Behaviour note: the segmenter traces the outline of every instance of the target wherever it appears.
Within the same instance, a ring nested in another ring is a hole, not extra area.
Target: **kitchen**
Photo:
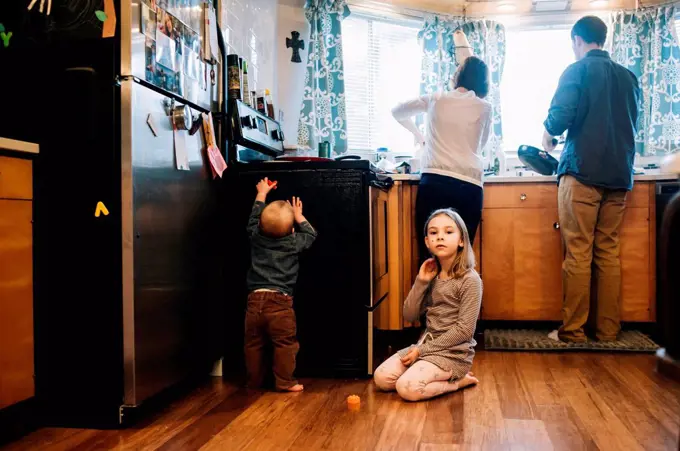
[[[236,449],[257,446],[258,440],[240,429],[262,432],[260,444],[275,449],[349,446],[352,449],[410,448],[435,444],[482,446],[486,444],[574,448],[576,440],[602,449],[633,449],[654,435],[659,449],[677,445],[677,402],[660,407],[661,398],[673,399],[679,391],[672,380],[655,372],[654,340],[639,353],[533,354],[490,351],[513,348],[503,344],[503,332],[524,328],[543,331],[561,320],[563,258],[555,176],[541,176],[528,170],[516,155],[520,145],[540,146],[543,120],[561,72],[573,61],[568,30],[578,17],[596,11],[609,18],[609,10],[634,10],[637,5],[587,3],[350,2],[341,25],[345,111],[330,102],[328,123],[344,123],[344,129],[318,130],[308,80],[315,78],[313,64],[307,64],[311,37],[302,2],[228,2],[217,10],[225,55],[239,55],[247,62],[251,90],[270,89],[275,119],[241,106],[247,114],[233,115],[229,145],[219,145],[228,164],[223,191],[205,187],[214,167],[200,148],[208,145],[205,133],[191,134],[201,100],[191,102],[189,114],[178,111],[177,120],[186,123],[187,166],[186,175],[176,169],[178,133],[163,120],[168,112],[141,81],[121,80],[121,90],[131,89],[132,106],[121,126],[150,136],[143,143],[158,150],[140,159],[109,168],[106,155],[87,154],[90,136],[73,146],[96,167],[108,168],[100,174],[83,167],[81,181],[48,173],[47,167],[72,174],[72,164],[49,149],[59,148],[23,121],[0,134],[14,140],[3,147],[3,157],[34,162],[35,202],[49,198],[41,179],[65,196],[90,188],[81,201],[36,209],[36,347],[73,346],[77,337],[63,338],[57,324],[49,324],[48,312],[63,320],[66,312],[44,309],[45,289],[69,290],[45,275],[69,252],[87,259],[90,269],[80,264],[79,307],[86,306],[85,292],[99,289],[114,298],[133,288],[136,299],[136,372],[108,362],[113,354],[128,357],[109,342],[100,363],[85,360],[83,353],[96,351],[94,322],[87,329],[91,347],[73,348],[67,361],[74,369],[55,374],[64,356],[37,357],[35,370],[24,365],[23,375],[41,380],[41,367],[57,379],[42,383],[43,394],[73,404],[74,398],[58,396],[59,384],[75,388],[79,382],[87,387],[75,400],[101,389],[88,367],[105,385],[120,385],[116,377],[102,372],[123,372],[136,378],[134,394],[125,389],[124,415],[135,416],[128,400],[143,400],[170,382],[150,376],[162,373],[177,380],[176,362],[192,362],[207,375],[206,362],[217,363],[213,375],[240,368],[245,269],[237,255],[248,251],[237,238],[259,176],[268,176],[280,182],[276,197],[298,195],[305,201],[305,213],[320,231],[319,246],[303,257],[299,296],[300,369],[309,391],[294,399],[276,393],[243,393],[226,381],[169,401],[172,410],[149,416],[155,427],[178,415],[183,423],[173,436],[131,430],[95,432],[86,428],[65,439],[60,428],[43,428],[16,443],[19,449],[66,440],[72,446],[109,448],[114,443],[154,450],[161,445]],[[419,328],[404,320],[402,306],[418,271],[418,232],[413,222],[419,180],[417,148],[389,112],[399,102],[449,82],[451,69],[440,40],[455,22],[473,24],[484,16],[487,42],[472,41],[476,53],[500,59],[499,35],[503,34],[505,61],[492,65],[492,101],[499,105],[491,140],[497,147],[485,151],[484,205],[474,247],[484,287],[475,370],[481,385],[418,407],[373,389],[367,378],[390,350]],[[648,140],[636,159],[635,186],[630,196],[621,234],[623,330],[641,331],[660,342],[657,324],[658,241],[663,210],[678,176],[661,168],[663,156],[672,154],[678,138]],[[105,204],[108,210],[97,217],[108,231],[99,236],[98,222],[81,229],[85,243],[53,245],[48,266],[41,249],[70,227],[45,232],[46,215],[84,219]],[[630,419],[614,412],[617,403],[647,402],[637,420],[663,423],[663,430],[632,428]],[[265,148],[264,156],[301,157],[303,162],[234,164],[238,150]],[[253,129],[238,122],[245,115],[263,119],[284,141],[262,142],[249,136]],[[163,308],[201,316],[199,331],[191,331],[191,340],[173,348],[172,341],[187,338],[177,315]],[[437,432],[429,413],[465,407],[453,421],[460,426]],[[305,162],[319,156],[319,141],[330,140],[329,157],[362,156],[363,160]],[[123,247],[122,258],[108,265],[80,249],[99,246],[104,259]],[[350,417],[344,398],[358,393],[365,417]],[[15,141],[40,142],[39,151],[18,153]],[[141,21],[118,10],[117,19],[121,30]],[[401,425],[421,417],[423,424],[405,435],[397,433]],[[202,71],[210,88],[212,72],[218,80],[223,68],[219,63]],[[408,161],[398,170],[408,174],[376,173],[373,166],[391,169],[395,162]],[[647,387],[641,396],[624,389],[623,380]],[[584,403],[573,382],[586,384],[585,393],[596,398]],[[318,313],[310,304],[332,286]],[[588,419],[593,409],[606,409],[603,421]],[[87,73],[64,80],[75,85],[88,82]],[[145,81],[140,65],[123,72]],[[213,110],[217,135],[223,132],[219,110]],[[187,310],[187,296],[208,301]],[[59,120],[47,129],[57,135],[67,124]],[[417,37],[423,28],[438,30],[431,39]],[[13,200],[31,200],[31,193],[3,196]],[[678,129],[655,125],[660,137]],[[103,266],[116,277],[96,279]],[[566,427],[579,436],[571,441],[560,431]],[[433,68],[423,88],[421,68]],[[99,323],[110,332],[125,335],[110,323]],[[673,101],[659,108],[677,114]],[[200,280],[201,296],[188,288]],[[484,336],[485,327],[497,334],[493,340]],[[78,116],[78,108],[70,105],[69,117]],[[210,413],[222,415],[211,427]]]

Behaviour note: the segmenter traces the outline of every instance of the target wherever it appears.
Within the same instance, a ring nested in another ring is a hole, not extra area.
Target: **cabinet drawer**
[[[557,208],[557,185],[553,183],[501,183],[497,184],[487,184],[484,189],[484,199],[483,206],[485,209],[492,208]]]
[[[32,175],[32,161],[18,158],[4,157],[0,157],[0,199],[24,199],[29,200],[33,198]]]
[[[34,396],[33,295],[32,223],[32,203],[21,200],[0,200],[0,409]]]
[[[652,183],[648,182],[635,182],[634,186],[632,191],[628,193],[626,200],[626,207],[628,208],[641,207],[645,208],[649,207],[650,201],[650,197],[653,193],[654,188]]]

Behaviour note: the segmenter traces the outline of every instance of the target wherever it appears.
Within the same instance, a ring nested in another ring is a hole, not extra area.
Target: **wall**
[[[277,19],[277,0],[223,0],[222,7],[220,14],[220,21],[228,48],[227,54],[235,53],[248,61],[249,79],[250,90],[268,89],[276,93],[276,48],[275,44]]]
[[[299,115],[302,102],[310,30],[304,14],[304,0],[279,0],[277,18],[277,40],[276,44],[277,62],[277,87],[276,92],[277,108],[282,112],[283,120],[283,127],[286,145],[295,145],[297,141],[297,132]],[[305,49],[300,51],[301,63],[291,63],[292,49],[286,47],[286,38],[291,38],[291,31],[299,31],[300,39],[304,40]]]

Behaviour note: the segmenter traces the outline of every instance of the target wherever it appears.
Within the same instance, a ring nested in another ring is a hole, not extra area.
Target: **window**
[[[413,136],[395,121],[391,114],[391,109],[399,102],[417,97],[419,93],[421,52],[417,39],[419,24],[397,23],[354,14],[343,20],[343,47],[346,97],[348,144],[350,151],[373,151],[379,147],[386,147],[394,151],[413,150]]]
[[[544,129],[543,123],[547,115],[550,103],[557,87],[560,76],[567,66],[576,61],[571,46],[570,28],[549,29],[511,30],[506,31],[506,59],[501,84],[501,103],[504,151],[516,151],[523,144],[541,147],[541,140]]]

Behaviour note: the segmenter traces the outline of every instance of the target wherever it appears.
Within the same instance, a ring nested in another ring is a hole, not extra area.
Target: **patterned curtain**
[[[661,155],[677,152],[680,148],[680,50],[674,28],[675,6],[645,9],[634,12],[616,12],[611,15],[612,30],[611,49],[612,58],[629,69],[638,77],[642,94],[636,139],[636,151],[642,155]]]
[[[307,0],[305,7],[306,17],[311,26],[307,67],[305,78],[305,86],[298,130],[298,144],[317,149],[319,142],[328,141],[335,153],[344,153],[347,149],[347,134],[341,29],[341,22],[350,12],[345,0]]]
[[[487,148],[483,152],[483,156],[489,162],[501,147],[502,139],[501,105],[500,100],[500,85],[505,59],[505,29],[502,24],[489,20],[469,20],[462,17],[449,17],[433,16],[427,18],[419,34],[419,39],[423,49],[423,56],[421,76],[421,93],[425,94],[443,90],[448,91],[452,89],[451,79],[457,68],[455,59],[453,33],[460,28],[465,34],[473,49],[474,54],[484,60],[489,67],[491,80],[490,91],[486,99],[490,102],[493,108],[493,130],[490,136]]]

